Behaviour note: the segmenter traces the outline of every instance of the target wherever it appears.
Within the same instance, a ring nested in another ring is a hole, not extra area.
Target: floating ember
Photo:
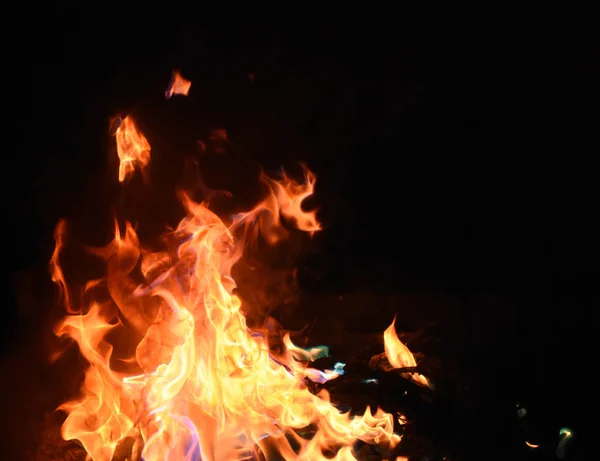
[[[286,175],[282,178],[260,177],[268,193],[251,211],[221,218],[210,209],[208,201],[196,201],[185,190],[178,193],[187,214],[175,229],[163,234],[164,248],[143,245],[130,222],[115,218],[113,242],[90,251],[105,262],[106,276],[90,282],[74,297],[74,288],[69,288],[59,262],[68,224],[61,220],[56,229],[56,248],[51,261],[53,280],[58,284],[69,315],[56,327],[57,336],[67,335],[77,342],[81,353],[89,363],[79,397],[60,406],[68,415],[61,429],[64,440],[78,440],[93,461],[107,461],[116,456],[147,461],[180,460],[224,461],[245,459],[286,460],[357,460],[357,445],[377,446],[383,459],[401,459],[395,450],[400,440],[401,415],[387,413],[379,408],[356,417],[339,409],[330,400],[326,390],[312,385],[336,379],[344,373],[344,365],[340,362],[322,371],[308,365],[328,355],[327,347],[299,348],[284,334],[281,349],[270,349],[268,331],[249,329],[231,269],[247,248],[261,241],[273,247],[288,238],[291,226],[310,235],[321,230],[315,211],[304,211],[301,202],[312,194],[317,177],[303,165],[304,181],[297,181]],[[120,160],[118,179],[120,183],[150,162],[150,145],[128,116],[123,119],[116,133],[117,150]],[[399,340],[392,324],[385,333],[385,350],[391,368],[409,368],[417,366],[412,353]],[[168,94],[186,94],[190,84],[176,74]],[[114,345],[123,343],[121,338],[137,342],[134,354],[126,355]],[[427,379],[413,370],[405,373],[417,383],[428,387]]]

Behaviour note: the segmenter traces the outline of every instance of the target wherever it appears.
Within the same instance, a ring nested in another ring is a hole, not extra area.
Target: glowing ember
[[[168,88],[165,92],[166,99],[170,99],[174,95],[180,95],[187,96],[189,91],[191,87],[191,81],[187,80],[181,76],[178,71],[173,71],[172,78]]]
[[[307,350],[296,347],[286,335],[284,352],[277,355],[269,351],[266,335],[248,329],[240,298],[234,292],[235,284],[230,271],[247,247],[261,238],[273,246],[289,234],[281,219],[312,235],[320,229],[315,212],[305,212],[301,206],[304,199],[312,194],[317,177],[304,166],[305,182],[260,176],[268,191],[265,198],[249,212],[222,219],[210,210],[207,202],[197,203],[183,191],[179,195],[187,213],[175,230],[164,234],[165,249],[159,250],[143,247],[130,223],[115,221],[114,239],[106,247],[90,250],[106,262],[106,277],[88,283],[80,296],[68,297],[68,290],[59,262],[67,224],[62,220],[55,229],[56,248],[51,260],[52,277],[61,290],[69,314],[56,328],[56,334],[72,337],[89,363],[79,397],[59,407],[69,413],[61,431],[65,440],[78,439],[93,461],[110,460],[118,448],[129,447],[129,459],[226,461],[245,459],[326,460],[355,460],[353,445],[359,440],[392,450],[401,439],[393,430],[395,417],[378,409],[373,415],[368,408],[364,415],[356,418],[333,407],[325,390],[316,395],[310,392],[305,379],[321,382],[343,375],[343,363],[324,371],[308,368],[308,363],[328,353],[324,346]],[[129,117],[124,118],[116,134],[120,183],[137,167],[144,168],[150,160],[150,146]],[[398,339],[392,324],[385,334],[386,353],[394,367],[416,366],[413,355]],[[134,354],[123,355],[115,346],[121,338],[138,343]],[[80,306],[68,305],[75,299],[89,300]],[[415,375],[418,382],[428,383],[422,375]]]

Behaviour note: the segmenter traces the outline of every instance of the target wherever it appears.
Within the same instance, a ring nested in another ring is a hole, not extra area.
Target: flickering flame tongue
[[[355,459],[352,447],[357,440],[392,448],[401,440],[393,431],[393,417],[379,409],[373,415],[369,409],[361,418],[341,413],[330,402],[325,390],[315,396],[306,386],[305,378],[322,382],[343,374],[342,366],[321,373],[306,366],[326,349],[301,350],[286,336],[283,356],[271,357],[266,337],[248,329],[240,298],[235,295],[231,269],[248,245],[261,237],[273,245],[289,235],[280,218],[311,234],[320,229],[315,213],[302,210],[302,201],[313,193],[316,177],[304,166],[305,182],[297,182],[285,176],[280,180],[263,175],[262,180],[268,187],[267,197],[252,210],[224,221],[210,210],[206,203],[198,203],[183,192],[179,195],[187,213],[175,230],[164,235],[169,251],[156,251],[142,246],[131,224],[115,222],[114,239],[108,246],[91,251],[106,262],[106,278],[88,283],[82,296],[68,297],[68,288],[59,263],[66,227],[63,221],[56,227],[56,249],[51,262],[53,279],[63,291],[65,300],[92,299],[85,305],[69,307],[71,314],[56,327],[56,334],[72,337],[89,364],[79,398],[60,406],[68,415],[61,432],[65,439],[78,439],[93,461],[111,460],[118,446],[128,438],[134,439],[132,459],[141,454],[145,461],[182,460],[224,461],[255,458],[259,450],[265,459],[306,460]],[[127,116],[117,131],[117,148],[120,160],[119,179],[120,183],[137,167],[143,168],[150,161],[150,145]],[[386,333],[386,352],[394,366],[414,366],[414,358],[398,340],[392,325]],[[118,355],[111,344],[119,338],[139,339],[134,357]],[[110,296],[93,296],[102,286]]]
[[[121,120],[115,134],[116,138],[117,150],[120,162],[119,171],[119,181],[122,182],[133,173],[136,167],[144,169],[150,161],[150,145],[144,136],[138,129],[130,116],[127,116]]]
[[[384,332],[384,337],[385,353],[391,365],[395,368],[412,368],[417,366],[417,364],[413,354],[406,345],[401,342],[398,337],[395,328],[395,317],[392,323]],[[414,381],[421,385],[429,387],[430,385],[426,377],[417,373],[407,373]]]
[[[181,76],[178,71],[174,71],[169,86],[165,92],[166,99],[170,99],[174,95],[180,95],[187,96],[189,91],[191,87],[191,81],[187,80]]]

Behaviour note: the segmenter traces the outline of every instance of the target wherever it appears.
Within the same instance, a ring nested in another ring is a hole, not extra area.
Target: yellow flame
[[[132,225],[126,221],[123,233],[117,220],[111,244],[91,251],[106,262],[106,278],[88,283],[88,293],[105,285],[109,296],[79,307],[82,314],[67,316],[57,327],[55,333],[72,337],[89,364],[79,397],[59,407],[69,413],[61,431],[64,439],[78,439],[93,461],[109,461],[125,438],[135,438],[134,450],[139,449],[144,461],[185,460],[223,461],[248,459],[260,451],[265,459],[306,460],[355,460],[352,445],[359,440],[393,449],[401,439],[393,430],[394,417],[378,409],[357,418],[337,410],[324,390],[317,395],[310,392],[304,380],[315,375],[306,365],[314,358],[314,351],[297,349],[286,336],[286,350],[277,360],[270,354],[266,337],[249,330],[230,271],[247,246],[260,238],[274,245],[289,234],[281,218],[310,234],[320,229],[315,213],[302,210],[302,201],[313,193],[316,177],[304,166],[305,182],[299,183],[286,176],[280,180],[261,176],[270,191],[254,209],[225,222],[208,208],[207,203],[196,203],[185,192],[179,195],[187,213],[175,230],[164,236],[170,250],[159,251],[143,247]],[[122,181],[136,162],[149,161],[149,145],[127,117],[116,134],[123,168],[119,177]],[[62,220],[56,230],[56,249],[52,259],[53,278],[60,286],[66,286],[58,263],[64,227]],[[137,342],[134,355],[119,355],[113,345],[119,339]],[[386,330],[386,352],[396,350],[406,354],[405,347]],[[389,362],[400,365],[398,352],[391,354]],[[336,378],[338,372],[327,370],[324,379]]]
[[[150,145],[142,133],[137,128],[130,115],[128,115],[121,121],[119,126],[116,131],[116,135],[117,153],[120,161],[119,170],[119,182],[123,182],[134,172],[136,167],[143,170],[148,164],[150,160]]]
[[[414,356],[407,346],[400,341],[395,330],[395,317],[391,324],[384,332],[384,340],[385,352],[389,362],[395,368],[408,368],[417,366]],[[417,373],[405,373],[409,376],[418,384],[429,387],[431,387],[426,377]]]

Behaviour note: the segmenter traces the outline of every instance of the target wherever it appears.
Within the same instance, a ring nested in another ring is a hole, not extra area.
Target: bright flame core
[[[307,367],[313,356],[285,339],[286,352],[275,358],[269,351],[266,336],[249,330],[230,271],[248,246],[260,238],[273,245],[285,238],[289,232],[282,223],[282,217],[299,229],[312,234],[320,229],[315,213],[301,210],[302,201],[313,193],[316,177],[304,166],[305,182],[299,183],[286,176],[280,181],[263,175],[261,179],[270,192],[254,209],[224,221],[210,210],[207,203],[196,203],[184,192],[179,195],[187,213],[175,230],[164,235],[169,251],[153,251],[142,246],[131,224],[115,222],[114,239],[106,247],[90,250],[106,262],[106,277],[87,283],[82,296],[71,298],[59,262],[67,224],[61,220],[55,233],[56,248],[51,261],[52,276],[62,292],[69,314],[56,328],[56,334],[72,337],[89,363],[80,397],[59,407],[69,413],[62,429],[63,438],[79,440],[93,461],[110,460],[126,439],[134,439],[132,459],[141,456],[145,461],[184,460],[224,461],[256,458],[295,460],[355,459],[352,446],[358,440],[393,449],[401,439],[393,430],[394,418],[379,409],[373,414],[368,410],[360,418],[341,413],[330,402],[325,390],[315,396],[307,388],[305,379],[335,379],[341,372],[330,369],[323,373]],[[127,116],[117,131],[117,146],[120,159],[119,182],[123,182],[136,166],[143,168],[149,161],[150,145]],[[112,353],[115,336],[137,341],[135,355],[122,357]],[[80,307],[70,306],[74,299],[92,299]],[[105,287],[110,300],[95,293]]]

